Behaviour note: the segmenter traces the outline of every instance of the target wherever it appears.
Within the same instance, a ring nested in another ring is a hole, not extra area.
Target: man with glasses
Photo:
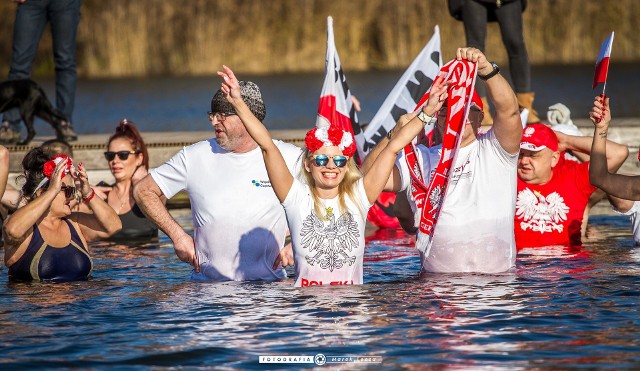
[[[466,60],[477,63],[478,83],[483,82],[495,108],[494,125],[484,134],[477,133],[483,118],[481,99],[475,99],[463,130],[460,146],[451,169],[451,176],[430,245],[421,253],[423,270],[431,272],[472,272],[495,273],[509,271],[515,265],[514,216],[516,189],[516,169],[522,128],[516,96],[506,79],[501,75],[495,63],[490,63],[479,49],[471,48],[459,48],[455,57],[459,60]],[[399,218],[409,219],[414,233],[418,230],[413,219],[416,207],[410,196],[412,186],[408,166],[403,153],[400,154],[385,190],[407,192],[408,202],[404,210],[394,209],[401,214]],[[421,162],[424,183],[429,184],[432,175],[438,164],[442,151],[442,145],[428,147],[420,143],[416,148],[417,161]],[[437,115],[437,133],[442,137],[444,129],[447,100],[436,112],[424,112],[417,116],[426,124]],[[378,149],[387,144],[385,138],[369,156],[376,155]],[[397,125],[402,125],[406,122],[401,119]],[[365,165],[371,161],[367,158]]]
[[[215,281],[274,280],[286,277],[283,266],[292,265],[293,261],[291,249],[283,249],[287,227],[284,210],[272,190],[260,149],[247,132],[230,103],[226,100],[222,91],[218,90],[212,99],[208,117],[215,131],[215,137],[184,148],[164,164],[153,170],[135,187],[134,194],[137,203],[150,220],[172,239],[177,256],[196,268],[191,277],[195,281]],[[189,236],[171,216],[161,202],[161,197],[170,198],[183,189],[190,197],[194,228],[194,237]],[[261,121],[265,118],[266,109],[258,86],[254,82],[240,81],[241,95],[255,116]],[[298,147],[281,141],[275,141],[292,172],[297,170],[296,163],[302,152]]]

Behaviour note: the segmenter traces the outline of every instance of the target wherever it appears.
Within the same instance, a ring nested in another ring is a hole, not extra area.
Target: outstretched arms
[[[218,75],[223,79],[221,89],[225,96],[228,102],[232,104],[237,114],[248,133],[260,147],[262,151],[267,171],[274,191],[280,202],[284,201],[293,183],[293,177],[289,170],[281,153],[273,141],[269,132],[262,122],[256,118],[244,101],[241,95],[239,82],[230,68],[223,66],[223,72],[218,71]]]

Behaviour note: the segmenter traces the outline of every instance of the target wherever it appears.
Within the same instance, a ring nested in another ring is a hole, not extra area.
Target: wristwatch
[[[493,67],[493,71],[488,74],[483,76],[483,75],[478,74],[478,77],[483,80],[485,81],[489,79],[494,76],[500,72],[500,68],[498,66],[495,62],[490,62],[491,66]]]
[[[424,125],[426,125],[433,121],[435,118],[435,112],[434,114],[430,116],[428,115],[421,109],[417,116],[419,120],[423,122]]]

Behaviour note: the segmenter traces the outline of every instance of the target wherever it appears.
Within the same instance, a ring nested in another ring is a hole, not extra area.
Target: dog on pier
[[[19,145],[25,145],[31,142],[35,135],[34,122],[36,116],[48,122],[54,128],[57,138],[68,142],[77,140],[77,136],[73,131],[67,117],[61,112],[53,107],[42,88],[35,81],[28,79],[19,79],[17,80],[10,80],[0,83],[0,112],[4,112],[15,107],[19,110],[22,120],[26,124],[27,134],[24,140],[16,142]]]

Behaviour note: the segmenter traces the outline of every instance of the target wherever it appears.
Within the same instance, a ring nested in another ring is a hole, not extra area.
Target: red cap
[[[554,131],[546,125],[538,123],[526,125],[523,131],[520,147],[522,149],[533,151],[539,151],[545,148],[548,148],[553,151],[558,151],[558,140]]]

